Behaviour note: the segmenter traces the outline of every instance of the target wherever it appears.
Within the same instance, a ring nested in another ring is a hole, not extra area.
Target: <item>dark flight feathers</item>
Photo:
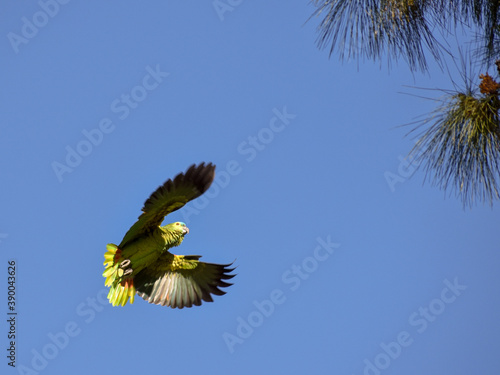
[[[174,271],[167,270],[160,268],[152,271],[148,270],[141,273],[136,277],[135,282],[137,294],[149,303],[176,308],[192,307],[201,305],[202,301],[213,302],[211,294],[218,295],[223,295],[227,293],[219,289],[219,287],[227,287],[233,284],[224,281],[232,278],[236,275],[229,275],[235,268],[229,268],[231,264],[222,265],[202,262],[197,262],[195,269],[178,269]],[[201,256],[185,256],[185,258],[199,259]]]
[[[119,247],[121,248],[131,241],[147,232],[155,229],[160,226],[166,215],[181,208],[188,202],[200,196],[210,187],[215,175],[215,166],[211,163],[202,163],[197,166],[193,165],[184,173],[177,175],[173,180],[169,179],[162,185],[157,188],[145,202],[142,209],[143,213],[139,216],[138,220],[129,230],[125,235]]]

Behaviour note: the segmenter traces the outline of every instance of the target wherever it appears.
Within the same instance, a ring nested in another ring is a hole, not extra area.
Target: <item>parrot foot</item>
[[[126,277],[130,276],[133,272],[133,269],[128,267],[131,265],[131,261],[129,259],[125,259],[120,263],[119,268],[121,271],[120,273],[120,277]]]
[[[129,259],[125,259],[127,260],[122,261],[119,266],[122,270],[123,269],[127,268],[130,264],[131,263]]]
[[[133,273],[133,270],[130,268],[128,268],[128,269],[124,271],[123,276],[124,277],[126,277]]]

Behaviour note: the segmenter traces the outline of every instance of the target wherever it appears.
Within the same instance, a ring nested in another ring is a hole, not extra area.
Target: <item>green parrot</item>
[[[223,265],[199,262],[200,255],[175,255],[169,252],[170,248],[180,245],[189,230],[184,222],[177,222],[161,226],[165,216],[181,208],[188,202],[200,196],[210,187],[215,175],[215,165],[202,163],[188,168],[186,172],[178,174],[173,180],[169,179],[152,194],[146,201],[137,222],[130,228],[119,245],[108,244],[104,262],[105,268],[103,275],[106,279],[105,285],[110,287],[108,298],[113,306],[124,306],[128,300],[133,304],[136,293],[149,303],[176,308],[199,306],[202,301],[213,302],[211,294],[218,295],[226,294],[218,288],[233,285],[225,281],[235,276],[228,274],[235,269],[230,267],[232,263]]]

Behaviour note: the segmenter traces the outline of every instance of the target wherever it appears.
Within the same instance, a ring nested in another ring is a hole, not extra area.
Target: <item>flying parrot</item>
[[[223,265],[201,262],[198,255],[175,255],[168,251],[173,247],[179,246],[189,230],[184,222],[175,222],[161,227],[165,216],[181,208],[188,202],[200,196],[210,187],[215,175],[215,165],[202,163],[188,168],[186,172],[178,174],[173,180],[169,179],[154,192],[145,202],[138,220],[128,231],[119,245],[108,244],[104,262],[105,268],[103,275],[106,279],[105,285],[110,287],[108,298],[113,306],[124,306],[128,300],[133,304],[136,293],[145,300],[150,303],[177,308],[200,306],[202,301],[213,302],[211,294],[218,295],[226,294],[218,288],[233,285],[225,281],[235,276],[230,274],[235,268],[229,268],[232,263]]]

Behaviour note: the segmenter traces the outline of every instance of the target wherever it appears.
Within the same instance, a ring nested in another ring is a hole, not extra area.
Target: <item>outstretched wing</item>
[[[226,293],[218,288],[233,285],[224,281],[230,279],[236,275],[229,275],[235,268],[228,268],[231,264],[222,265],[202,262],[197,261],[201,256],[180,256],[174,255],[173,262],[164,261],[160,258],[155,266],[142,270],[134,279],[134,284],[138,295],[148,302],[173,308],[181,308],[201,305],[202,301],[213,302],[211,294],[218,295],[223,295]],[[165,254],[165,256],[172,256],[172,254]]]
[[[168,214],[181,208],[188,202],[200,196],[210,187],[215,175],[215,165],[202,163],[197,166],[193,164],[185,173],[178,174],[173,180],[169,179],[154,192],[151,195],[146,201],[142,209],[143,213],[139,216],[138,220],[129,230],[125,235],[119,247],[122,248],[127,243],[148,232],[157,228]]]

